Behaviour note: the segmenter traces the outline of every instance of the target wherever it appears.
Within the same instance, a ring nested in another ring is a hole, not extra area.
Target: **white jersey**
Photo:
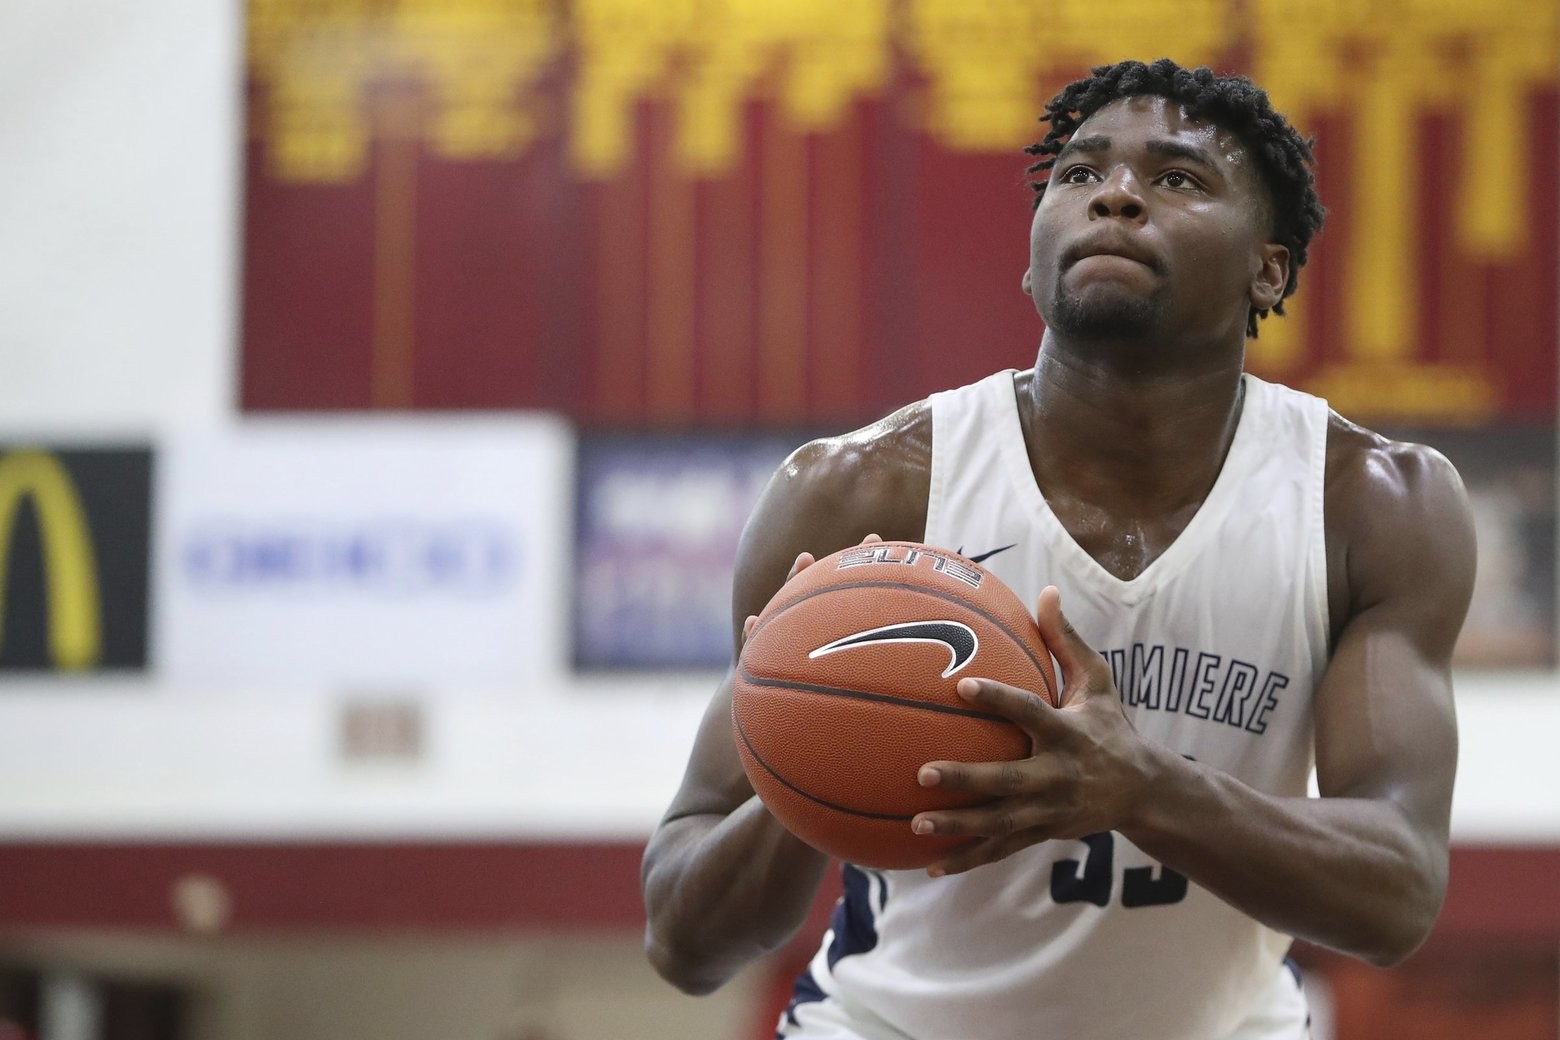
[[[1322,503],[1328,406],[1320,399],[1245,375],[1245,403],[1226,461],[1204,504],[1169,548],[1130,582],[1108,573],[1075,542],[1049,508],[1032,475],[1017,409],[1012,371],[932,397],[933,459],[925,541],[979,559],[1031,605],[1047,583],[1057,585],[1068,620],[1110,663],[1127,712],[1140,734],[1274,795],[1304,796],[1313,762],[1313,693],[1326,662],[1329,630]],[[822,949],[798,984],[798,1001],[782,1020],[780,1035],[878,1040],[1212,1040],[1232,1036],[1305,1036],[1305,1006],[1281,965],[1291,941],[1153,861],[1118,833],[1047,842],[965,874],[932,880],[922,871],[845,870],[846,892]]]

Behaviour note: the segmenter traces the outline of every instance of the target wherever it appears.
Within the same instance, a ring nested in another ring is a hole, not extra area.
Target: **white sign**
[[[251,422],[229,433],[176,439],[157,460],[153,658],[163,675],[180,680],[275,680],[406,688],[446,682],[515,684],[561,671],[564,656],[561,595],[570,511],[571,435],[562,422],[530,416],[516,419],[366,418]]]

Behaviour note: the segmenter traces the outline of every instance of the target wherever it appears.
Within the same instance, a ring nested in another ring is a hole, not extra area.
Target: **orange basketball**
[[[901,869],[927,866],[965,839],[915,835],[909,822],[917,812],[975,804],[968,794],[920,786],[917,773],[928,761],[998,761],[1027,757],[1031,752],[1029,736],[1004,717],[975,709],[955,692],[958,680],[970,676],[994,679],[1035,692],[1058,704],[1053,666],[1031,613],[1012,591],[984,568],[956,553],[912,542],[867,543],[821,559],[787,583],[765,608],[742,649],[734,687],[734,734],[748,777],[767,808],[794,834],[821,851],[860,866]]]

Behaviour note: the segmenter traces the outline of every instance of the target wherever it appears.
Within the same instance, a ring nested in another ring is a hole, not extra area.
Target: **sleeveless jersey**
[[[1013,371],[932,396],[933,458],[925,542],[975,556],[1032,607],[1045,584],[1056,584],[1068,620],[1110,663],[1126,712],[1142,735],[1276,796],[1305,796],[1313,761],[1312,697],[1327,659],[1328,631],[1323,485],[1328,410],[1323,400],[1246,375],[1243,409],[1224,465],[1204,503],[1170,547],[1130,582],[1108,573],[1075,542],[1049,508],[1032,475],[1017,411]],[[1216,1040],[1273,1017],[1271,993],[1290,941],[1152,860],[1118,833],[1046,842],[962,875],[933,879],[921,871],[845,870],[845,892],[823,946],[798,985],[798,1001],[831,1000],[851,1013],[851,1033],[870,1040],[1124,1040]],[[1304,1006],[1284,1012],[1303,1036]]]

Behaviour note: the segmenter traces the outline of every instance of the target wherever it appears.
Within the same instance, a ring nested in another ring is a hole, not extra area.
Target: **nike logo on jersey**
[[[940,620],[900,623],[871,629],[840,638],[809,652],[809,660],[844,650],[879,643],[939,643],[947,646],[951,655],[950,665],[940,675],[944,678],[950,677],[971,661],[978,650],[978,639],[972,629],[959,622]]]
[[[967,558],[976,563],[982,563],[993,556],[1012,548],[1016,546],[1016,542],[979,554],[967,555]],[[957,551],[961,555],[965,555],[961,546]]]

